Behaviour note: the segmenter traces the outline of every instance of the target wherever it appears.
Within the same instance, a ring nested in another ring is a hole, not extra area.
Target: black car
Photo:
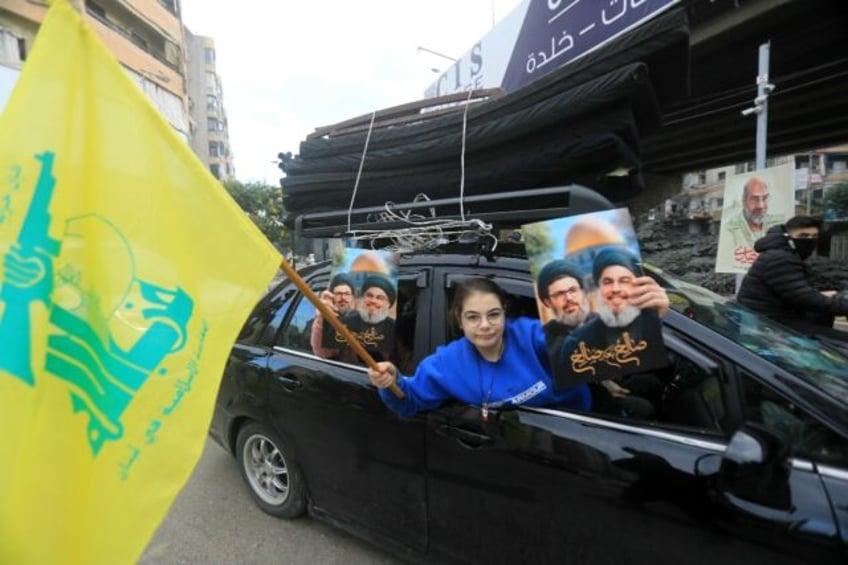
[[[289,519],[307,512],[416,561],[470,563],[539,562],[582,563],[844,563],[848,537],[848,364],[843,356],[705,290],[654,270],[650,272],[668,289],[673,309],[662,321],[669,366],[657,373],[666,381],[661,406],[651,421],[608,414],[525,407],[499,412],[482,422],[479,408],[453,403],[409,419],[401,419],[383,405],[362,366],[323,359],[312,353],[308,337],[316,309],[289,280],[270,291],[254,310],[232,351],[220,389],[211,430],[212,438],[236,456],[253,498],[267,513]],[[460,249],[405,254],[400,257],[397,320],[413,350],[407,372],[438,345],[459,336],[446,314],[454,285],[467,276],[489,276],[511,295],[509,315],[537,316],[537,305],[527,260],[501,246],[497,252],[476,253]],[[321,264],[303,270],[303,278],[316,292],[328,286],[330,264]]]

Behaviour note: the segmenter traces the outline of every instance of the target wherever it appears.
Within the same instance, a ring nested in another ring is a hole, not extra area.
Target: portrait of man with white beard
[[[395,315],[398,295],[397,280],[397,258],[387,251],[340,247],[331,252],[331,259],[334,265],[329,287],[319,295],[322,301],[376,361],[386,360],[395,347]],[[312,351],[318,356],[354,364],[362,364],[355,351],[346,340],[344,335],[339,332],[318,313],[311,325],[310,344]]]
[[[361,286],[356,309],[341,317],[340,321],[347,327],[366,349],[381,360],[388,359],[394,347],[395,325],[395,320],[390,314],[390,309],[394,306],[397,295],[397,290],[392,280],[381,274],[372,273],[365,277]]]
[[[597,313],[603,323],[609,328],[620,328],[630,326],[641,312],[639,308],[630,304],[628,300],[632,282],[636,275],[628,266],[614,264],[605,268],[600,274],[600,279],[596,281],[601,299],[598,304]]]
[[[721,219],[719,225],[719,239],[716,254],[716,272],[745,274],[759,255],[754,246],[772,227],[782,224],[792,216],[794,208],[792,195],[795,189],[796,173],[794,163],[785,163],[776,166],[731,176],[724,181],[724,189],[723,200],[725,205],[721,207]]]
[[[593,389],[593,398],[604,396],[617,399],[608,403],[611,410],[621,407],[619,400],[632,394],[622,383],[630,383],[637,376],[667,364],[659,319],[670,309],[667,292],[650,276],[645,276],[641,267],[638,243],[628,208],[617,208],[547,220],[522,226],[522,233],[535,282],[536,297],[555,388],[566,388],[588,383]]]
[[[557,386],[573,386],[575,382],[599,382],[611,380],[610,386],[616,392],[621,392],[611,385],[620,381],[621,377],[634,373],[640,373],[664,366],[666,362],[659,317],[667,312],[669,303],[665,290],[649,277],[644,276],[637,256],[624,246],[609,246],[599,250],[592,261],[591,281],[594,285],[595,310],[568,335],[552,360]]]

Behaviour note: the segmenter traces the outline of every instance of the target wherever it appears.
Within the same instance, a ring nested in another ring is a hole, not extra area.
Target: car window
[[[304,295],[298,293],[297,305],[282,330],[278,333],[275,343],[278,347],[283,347],[322,357],[353,364],[362,364],[353,350],[349,348],[325,348],[323,342],[323,333],[317,333],[314,348],[312,337],[313,325],[320,314],[316,306]],[[322,276],[310,281],[310,288],[316,296],[320,296],[323,291],[327,290],[328,280]]]
[[[790,372],[841,402],[848,402],[848,359],[838,351],[822,346],[821,342],[795,332],[766,317],[757,314],[735,303],[732,299],[720,296],[695,285],[663,275],[667,279],[662,281],[669,293],[672,308],[695,320],[735,342],[768,361]]]
[[[666,337],[669,361],[668,368],[660,372],[663,378],[663,386],[658,417],[659,422],[706,432],[723,433],[730,428],[724,397],[719,366],[699,352],[687,346],[682,346],[669,342],[671,338]]]
[[[590,384],[593,401],[592,412],[608,419],[644,423],[652,426],[667,425],[677,428],[690,428],[699,432],[722,433],[725,415],[724,402],[716,363],[678,340],[674,350],[668,349],[669,361],[667,366],[654,371],[627,376],[620,382],[630,390],[629,397],[621,401],[612,398],[605,387],[598,383]],[[539,317],[539,306],[532,283],[528,281],[495,277],[494,280],[507,294],[507,317]],[[447,334],[451,340],[458,338],[461,334],[455,321],[446,316]],[[452,274],[448,279],[447,294],[452,302],[456,282],[466,277]]]
[[[805,412],[783,396],[746,374],[743,378],[743,388],[746,420],[762,424],[783,438],[794,456],[811,459],[815,461],[843,466],[848,465],[848,445],[841,436]]]
[[[669,365],[665,368],[654,371],[626,376],[622,381],[630,391],[629,397],[621,401],[612,399],[606,388],[598,383],[589,384],[593,399],[592,413],[612,419],[654,424],[670,419],[664,408],[663,397],[668,389],[668,406],[678,406],[694,393],[687,392],[689,387],[695,387],[698,380],[694,371],[684,366],[685,360],[678,354],[674,361],[670,358]],[[522,316],[539,318],[540,304],[536,297],[534,285],[528,281],[506,280],[495,280],[505,291],[508,297],[507,312],[512,317]],[[714,429],[713,423],[705,418],[680,418],[673,422],[677,426],[689,426],[701,429]],[[679,374],[688,376],[685,383],[687,391],[683,392],[683,379],[679,379],[680,391],[671,390],[668,385],[673,382],[675,361],[680,364]]]
[[[391,360],[403,374],[413,374],[417,365],[414,347],[415,343],[415,333],[417,314],[419,307],[418,301],[419,295],[419,289],[415,279],[405,279],[401,278],[398,282],[398,296],[396,324],[395,345]]]
[[[298,303],[288,323],[283,330],[278,333],[276,341],[276,345],[301,351],[311,352],[310,339],[312,323],[317,313],[317,309],[313,303],[304,296],[300,296]]]
[[[493,281],[499,285],[506,295],[506,318],[512,318],[523,317],[538,318],[538,304],[535,297],[532,284],[526,281],[508,278],[492,277]],[[469,276],[452,274],[448,276],[446,294],[447,299],[446,304],[447,311],[444,318],[446,323],[445,334],[447,343],[462,336],[458,323],[450,314],[450,309],[453,301],[456,285]]]
[[[266,330],[267,340],[277,346],[289,348],[300,351],[311,352],[310,341],[311,324],[317,313],[317,308],[299,291],[290,286],[287,307],[276,309]],[[310,288],[317,294],[326,287],[327,281],[325,277],[319,276],[309,281]]]
[[[271,344],[280,325],[283,316],[287,311],[292,299],[296,294],[295,290],[290,287],[281,286],[268,294],[254,309],[241,331],[238,338],[240,342],[251,344]]]
[[[335,350],[313,350],[311,343],[312,326],[319,311],[312,302],[298,293],[297,305],[285,326],[281,331],[276,332],[275,345],[353,364],[364,364],[351,349],[346,349],[340,353]],[[413,373],[416,365],[414,355],[414,342],[418,289],[415,280],[401,279],[398,283],[398,297],[395,311],[396,315],[394,349],[389,359],[405,374]],[[280,327],[286,315],[286,309],[282,308],[277,311],[268,327],[269,333]],[[312,289],[318,296],[326,286],[326,280],[314,284]]]

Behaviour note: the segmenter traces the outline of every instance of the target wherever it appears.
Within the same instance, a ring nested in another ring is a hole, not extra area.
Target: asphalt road
[[[180,494],[139,561],[139,565],[203,564],[207,565],[246,564],[373,564],[394,565],[401,562],[382,550],[308,517],[292,520],[280,520],[264,514],[252,501],[240,476],[236,461],[211,440],[207,440],[205,451],[192,476]]]

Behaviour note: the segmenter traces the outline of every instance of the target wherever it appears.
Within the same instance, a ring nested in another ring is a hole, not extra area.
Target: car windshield
[[[822,343],[795,332],[763,316],[757,314],[737,304],[730,299],[721,296],[699,286],[663,274],[672,308],[696,320],[715,331],[727,337],[763,358],[803,379],[809,383],[843,402],[848,402],[848,359],[838,352],[826,347]]]

